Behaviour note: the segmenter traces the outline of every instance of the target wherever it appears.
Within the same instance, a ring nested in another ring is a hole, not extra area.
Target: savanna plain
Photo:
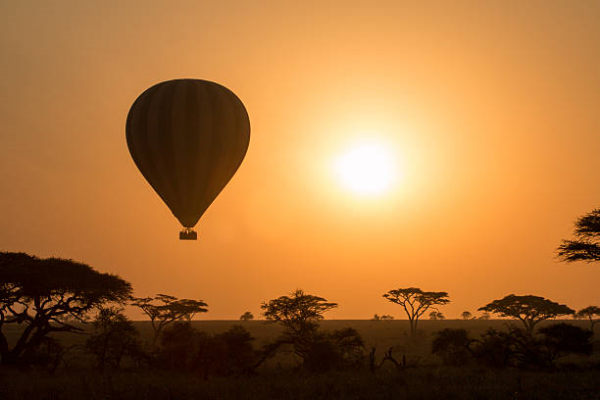
[[[450,352],[450,360],[432,352],[432,344],[442,330],[466,330],[469,337],[478,337],[491,328],[501,332],[510,332],[509,320],[463,320],[421,321],[416,337],[411,338],[407,320],[325,320],[320,322],[320,331],[339,332],[347,328],[354,329],[363,342],[358,361],[352,365],[334,365],[323,370],[306,368],[291,348],[281,350],[251,371],[207,374],[199,369],[186,370],[182,365],[165,368],[150,362],[124,356],[119,365],[107,365],[99,370],[96,357],[85,350],[86,342],[93,331],[92,324],[78,325],[85,330],[81,333],[53,333],[54,337],[64,349],[57,364],[50,368],[46,362],[43,367],[29,366],[19,369],[5,367],[0,370],[0,400],[31,399],[319,399],[600,399],[600,340],[593,341],[593,353],[589,355],[567,355],[551,366],[493,366],[481,364],[474,359],[464,358],[460,351]],[[280,325],[252,319],[248,321],[192,321],[190,327],[208,337],[234,330],[245,334],[255,352],[278,339],[284,330]],[[148,321],[134,321],[133,326],[144,346],[150,346],[154,330]],[[10,341],[21,335],[19,326],[10,326],[6,333]],[[586,321],[569,321],[568,324],[586,328]],[[552,323],[545,321],[540,326],[548,326]]]

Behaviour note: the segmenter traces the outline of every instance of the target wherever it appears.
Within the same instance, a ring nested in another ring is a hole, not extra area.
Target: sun
[[[397,170],[395,156],[391,148],[383,143],[375,141],[363,141],[365,142],[356,143],[349,147],[336,158],[334,162],[334,171],[337,179],[344,188],[356,194],[367,196],[380,195],[390,190],[397,176]]]

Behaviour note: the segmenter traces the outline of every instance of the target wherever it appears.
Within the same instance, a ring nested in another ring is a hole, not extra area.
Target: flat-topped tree
[[[600,321],[600,307],[596,306],[588,306],[578,311],[575,315],[576,318],[588,319],[590,323],[590,331],[594,332],[594,325]]]
[[[273,322],[280,322],[288,332],[296,334],[303,332],[307,332],[317,328],[320,320],[322,320],[325,312],[337,307],[338,303],[329,302],[322,297],[306,294],[302,289],[298,289],[288,296],[284,296],[262,303],[260,307],[264,310],[263,314],[268,321]]]
[[[279,323],[284,327],[284,339],[279,341],[282,342],[293,344],[295,353],[303,359],[306,359],[310,347],[313,343],[320,322],[323,318],[324,313],[338,306],[337,303],[329,302],[324,298],[317,296],[306,294],[302,289],[297,289],[288,296],[284,296],[262,303],[263,314],[268,322]]]
[[[163,294],[159,294],[154,297],[140,298],[132,297],[131,305],[139,307],[150,319],[154,334],[152,344],[156,345],[158,338],[165,327],[173,322],[185,320],[190,321],[195,314],[207,312],[207,304],[201,300],[179,299],[173,296]]]
[[[480,311],[484,311],[499,314],[503,317],[511,317],[520,320],[523,324],[528,335],[532,337],[535,326],[541,321],[556,318],[557,316],[574,314],[574,310],[563,304],[557,303],[539,296],[530,295],[520,296],[510,294],[501,299],[493,301],[485,306],[478,309]]]
[[[391,290],[383,295],[385,299],[391,302],[402,306],[408,317],[411,337],[416,337],[418,320],[425,312],[431,308],[435,309],[436,305],[444,305],[450,302],[447,292],[427,292],[423,291],[419,288],[409,287],[411,288],[402,288]]]
[[[96,271],[87,265],[76,261],[58,258],[42,259],[23,253],[0,252],[0,357],[3,364],[16,364],[25,352],[34,351],[47,340],[50,333],[59,331],[78,332],[83,330],[67,320],[83,322],[87,313],[93,309],[109,303],[124,303],[130,295],[132,289],[130,284],[116,275]],[[5,324],[18,324],[24,327],[11,349],[3,330]]]
[[[575,238],[572,240],[563,240],[563,242],[558,248],[558,255],[563,261],[570,262],[578,261],[595,262],[600,261],[600,208],[593,210],[589,213],[579,217],[575,224],[575,230],[574,234]]]

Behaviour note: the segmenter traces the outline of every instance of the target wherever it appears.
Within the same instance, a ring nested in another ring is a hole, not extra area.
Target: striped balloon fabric
[[[192,229],[207,209],[237,171],[248,149],[250,134],[249,117],[243,104],[235,94],[225,87],[213,82],[194,79],[179,79],[159,83],[149,88],[136,99],[129,112],[126,124],[126,137],[130,153],[139,170],[185,228],[179,237],[183,239],[196,239],[196,234]]]

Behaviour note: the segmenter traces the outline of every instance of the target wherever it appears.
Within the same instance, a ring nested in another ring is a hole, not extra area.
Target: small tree
[[[415,337],[417,330],[417,324],[420,317],[429,309],[437,305],[443,305],[450,302],[447,292],[425,292],[418,288],[411,287],[409,288],[402,288],[391,290],[383,295],[385,299],[391,302],[402,306],[408,317],[411,337]]]
[[[284,341],[293,345],[295,354],[304,360],[307,360],[308,355],[315,340],[317,329],[324,313],[338,306],[337,303],[329,302],[324,298],[308,294],[298,289],[288,296],[284,296],[262,303],[263,314],[269,323],[280,323],[284,328]]]
[[[574,310],[563,304],[556,303],[543,297],[530,295],[520,296],[510,294],[502,299],[496,300],[478,309],[481,311],[493,312],[499,314],[503,317],[511,317],[520,320],[523,324],[528,335],[532,337],[535,326],[541,321],[551,319],[561,315],[569,315],[574,313]]]
[[[591,355],[593,348],[590,340],[592,336],[592,332],[570,324],[563,322],[540,328],[539,332],[542,337],[541,343],[543,347],[543,352],[546,362],[550,365],[559,358],[572,354]]]
[[[473,316],[472,315],[469,311],[465,311],[463,312],[462,312],[461,316],[463,320],[468,320],[472,319]]]
[[[124,357],[128,356],[135,360],[142,354],[139,333],[135,328],[132,323],[122,312],[122,308],[108,307],[101,308],[93,323],[94,333],[86,340],[86,351],[91,354],[96,358],[98,369],[103,370],[107,364],[113,368],[119,368]]]
[[[316,372],[322,372],[333,369],[338,370],[342,368],[356,368],[362,365],[364,358],[364,342],[360,334],[354,328],[344,328],[330,332],[319,332],[315,337],[304,360],[304,365],[309,371]]]
[[[380,315],[380,320],[385,321],[389,321],[394,319],[394,317],[390,315],[382,315],[381,317]]]
[[[481,320],[489,320],[490,318],[490,313],[486,311],[485,313],[484,311],[478,319]]]
[[[31,353],[47,341],[49,334],[53,332],[80,332],[83,330],[67,320],[73,319],[83,323],[88,311],[112,302],[117,303],[124,303],[131,293],[131,285],[116,275],[97,272],[88,265],[67,259],[53,258],[42,259],[23,253],[0,252],[0,356],[3,364],[16,364],[25,352]],[[18,337],[11,348],[3,330],[5,324],[18,324],[23,326]]]
[[[207,304],[200,300],[178,299],[173,296],[163,294],[159,294],[153,298],[152,297],[142,298],[132,298],[132,305],[139,307],[150,319],[154,334],[152,342],[154,347],[162,331],[166,326],[176,321],[190,321],[196,313],[203,313],[208,311]]]
[[[575,315],[578,318],[584,319],[587,318],[590,323],[590,330],[593,335],[595,324],[600,321],[600,307],[596,306],[588,306],[578,311]]]
[[[436,311],[432,311],[431,313],[430,311],[429,318],[431,320],[444,320],[445,318],[445,316],[440,312]]]
[[[563,240],[563,242],[558,248],[558,255],[563,261],[570,262],[578,261],[595,262],[600,261],[600,207],[583,216],[579,217],[575,224],[574,240]]]
[[[247,311],[239,317],[240,321],[249,321],[254,319],[254,318],[253,314],[249,311]]]

